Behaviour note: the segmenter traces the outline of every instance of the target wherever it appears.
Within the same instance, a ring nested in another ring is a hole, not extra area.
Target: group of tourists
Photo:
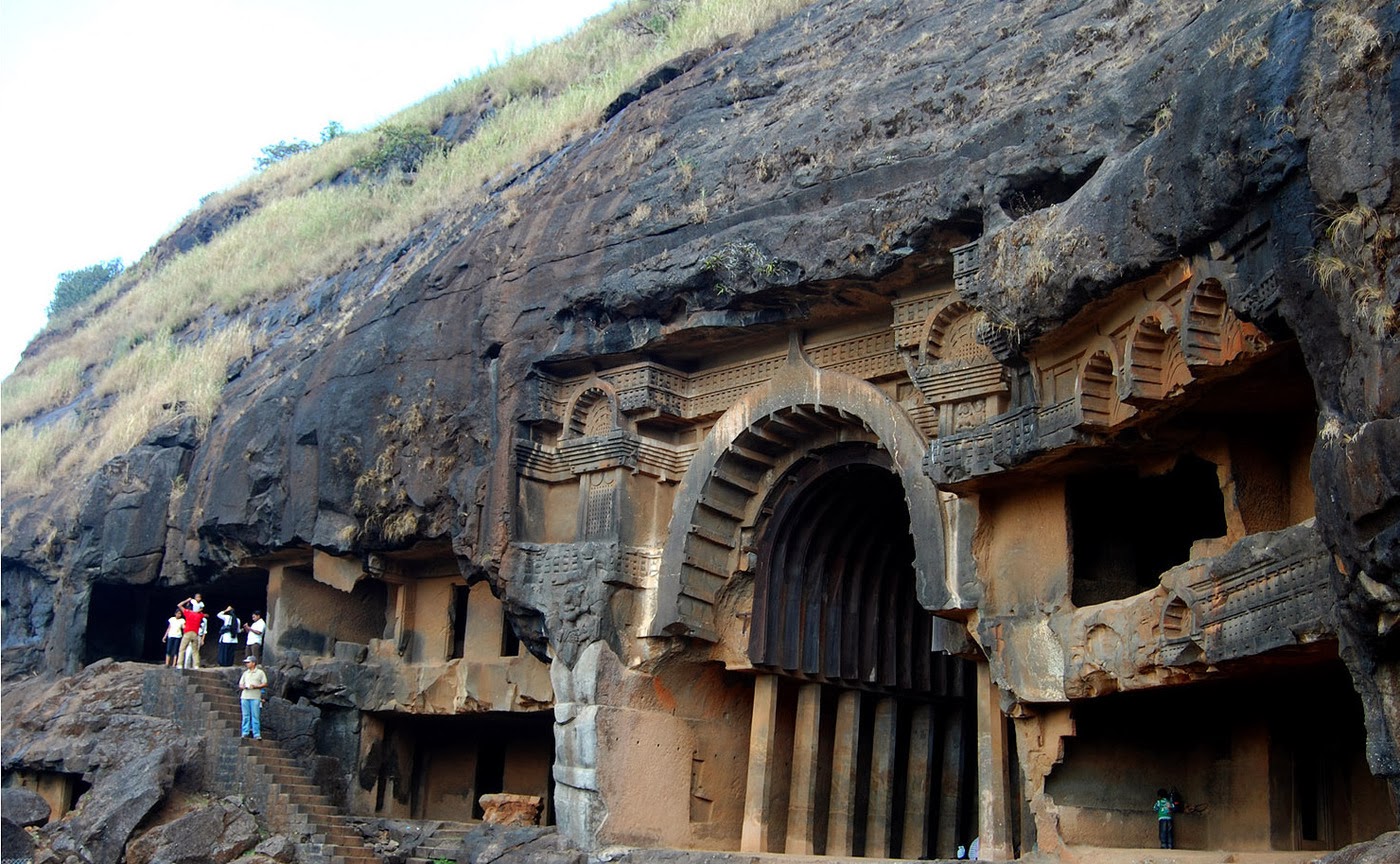
[[[178,604],[173,615],[168,619],[165,634],[166,651],[165,666],[178,668],[201,668],[200,652],[211,624],[201,594],[196,593]],[[253,611],[250,622],[241,622],[232,606],[230,605],[214,616],[219,621],[218,654],[217,665],[232,666],[239,644],[244,644],[248,655],[261,663],[263,641],[266,625],[260,611]]]
[[[240,695],[242,737],[261,740],[261,710],[264,691],[268,684],[266,672],[261,668],[262,650],[266,624],[260,611],[251,612],[251,622],[241,622],[233,606],[229,605],[213,617],[219,621],[218,666],[233,665],[235,652],[240,644],[246,645],[245,669],[237,685]],[[166,667],[196,669],[201,668],[200,653],[210,626],[202,595],[197,593],[178,604],[165,629]]]

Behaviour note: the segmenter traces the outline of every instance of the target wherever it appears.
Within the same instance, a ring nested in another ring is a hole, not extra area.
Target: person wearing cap
[[[243,738],[261,739],[260,716],[263,690],[268,684],[266,673],[259,665],[256,657],[248,656],[245,660],[245,670],[240,677],[238,687],[241,692],[240,702],[242,721],[241,730]]]

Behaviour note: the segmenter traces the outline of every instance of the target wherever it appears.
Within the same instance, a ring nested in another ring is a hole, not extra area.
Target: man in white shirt
[[[241,625],[231,604],[226,609],[216,615],[221,623],[218,642],[218,666],[231,666],[241,631]]]
[[[251,615],[252,623],[242,626],[247,635],[246,642],[250,656],[256,659],[259,665],[262,661],[262,655],[263,641],[266,628],[266,624],[259,611],[254,611]]]

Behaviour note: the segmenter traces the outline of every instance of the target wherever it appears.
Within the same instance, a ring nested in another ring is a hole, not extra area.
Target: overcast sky
[[[11,373],[25,345],[42,327],[58,274],[119,256],[130,265],[208,193],[228,187],[251,172],[261,146],[283,139],[317,140],[327,121],[337,120],[351,131],[361,130],[492,63],[575,29],[584,19],[614,5],[613,0],[142,0],[0,0],[0,161],[5,179],[0,209],[0,377]]]

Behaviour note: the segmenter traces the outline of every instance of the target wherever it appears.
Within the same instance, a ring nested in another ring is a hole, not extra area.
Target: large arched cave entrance
[[[762,673],[756,683],[743,842],[745,850],[849,856],[921,858],[951,855],[976,834],[975,721],[971,697],[976,674],[971,662],[932,651],[933,621],[915,599],[914,547],[905,492],[886,452],[871,442],[846,442],[811,451],[791,465],[770,488],[755,525],[757,559],[748,657]]]

